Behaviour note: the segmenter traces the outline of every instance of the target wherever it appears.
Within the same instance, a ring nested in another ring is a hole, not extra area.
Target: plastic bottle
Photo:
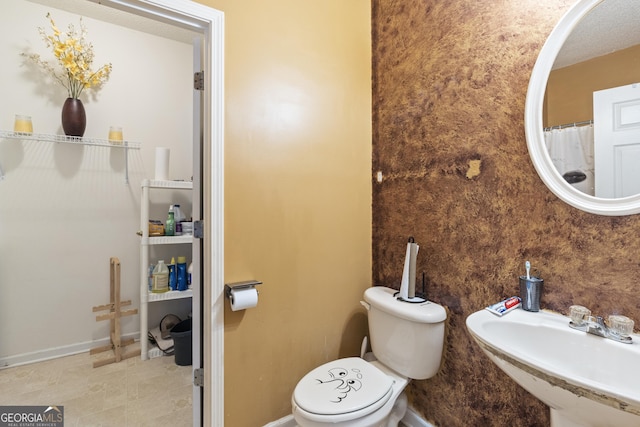
[[[187,283],[189,288],[191,288],[192,284],[192,283],[193,263],[190,263],[187,270]]]
[[[180,205],[178,204],[174,204],[173,207],[174,217],[176,222],[180,222],[185,221],[186,218],[185,217],[180,208]]]
[[[172,205],[172,209],[170,209],[174,212],[175,228],[175,235],[181,235],[183,234],[182,223],[185,219],[184,215],[180,209],[180,205],[178,204],[174,204],[176,205]]]
[[[183,291],[187,290],[188,286],[187,279],[187,275],[186,256],[179,256],[177,266],[177,288],[179,291]]]
[[[173,257],[172,256],[170,264],[168,265],[169,273],[169,287],[171,291],[177,290],[177,282],[176,267],[175,258]]]
[[[174,212],[170,211],[169,210],[168,215],[168,216],[165,227],[165,235],[168,236],[174,236],[175,234],[175,225]]]
[[[151,291],[154,293],[160,293],[167,292],[169,289],[168,285],[169,277],[169,272],[168,268],[164,262],[164,260],[159,260],[156,266],[153,271],[152,278],[152,287]]]

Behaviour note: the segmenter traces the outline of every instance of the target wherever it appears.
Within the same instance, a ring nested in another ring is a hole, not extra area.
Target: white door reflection
[[[640,85],[632,84],[593,92],[594,126],[594,156],[596,170],[595,193],[596,197],[611,198],[625,197],[640,193]]]

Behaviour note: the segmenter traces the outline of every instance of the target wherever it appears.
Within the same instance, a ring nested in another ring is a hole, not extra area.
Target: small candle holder
[[[31,135],[33,132],[33,128],[31,116],[25,115],[20,115],[16,114],[15,118],[14,127],[14,132],[18,135]]]
[[[123,135],[122,128],[120,127],[115,126],[111,126],[109,130],[108,139],[110,143],[121,145],[123,141]]]

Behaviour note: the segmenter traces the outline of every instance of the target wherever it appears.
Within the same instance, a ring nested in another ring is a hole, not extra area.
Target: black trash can
[[[175,364],[182,366],[187,366],[192,364],[192,319],[190,318],[177,324],[171,329],[170,334],[174,342],[174,346]]]

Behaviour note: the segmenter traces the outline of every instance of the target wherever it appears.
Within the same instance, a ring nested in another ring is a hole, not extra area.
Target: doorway
[[[202,240],[203,265],[200,272],[202,285],[202,300],[195,305],[204,307],[201,314],[202,330],[194,327],[194,336],[202,336],[202,344],[196,353],[203,355],[200,361],[204,369],[203,397],[198,387],[194,387],[194,406],[202,404],[202,425],[223,425],[223,371],[222,367],[223,337],[223,243],[223,99],[223,84],[224,20],[222,12],[185,0],[162,0],[150,1],[128,0],[104,0],[94,2],[104,6],[104,10],[116,10],[132,16],[140,16],[178,28],[187,29],[201,33],[204,39],[203,60],[205,72],[205,86],[202,96],[203,117],[201,131],[196,135],[202,142],[202,185],[199,191],[202,203],[202,217],[207,231]],[[42,0],[38,3],[45,3],[57,8],[67,1]],[[77,154],[58,149],[56,155],[69,157]],[[11,161],[5,179],[12,179]],[[25,156],[29,153],[18,153]]]

